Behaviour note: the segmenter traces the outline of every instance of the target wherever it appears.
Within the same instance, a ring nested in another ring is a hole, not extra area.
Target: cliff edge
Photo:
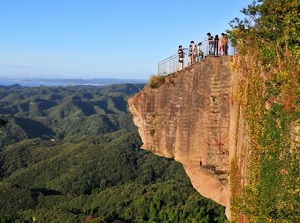
[[[236,123],[234,121],[237,114],[231,114],[238,109],[231,109],[231,99],[230,95],[232,82],[234,81],[229,65],[231,57],[223,56],[225,57],[208,57],[196,64],[172,75],[165,77],[165,83],[158,88],[152,88],[147,86],[140,92],[132,97],[128,100],[130,112],[133,114],[133,120],[138,129],[141,138],[143,143],[142,148],[150,151],[156,154],[170,158],[174,158],[176,161],[181,162],[195,189],[204,196],[213,200],[226,207],[226,214],[230,218],[229,208],[230,204],[230,195],[229,178],[231,147],[230,143],[234,143],[234,135],[230,129],[234,131]]]

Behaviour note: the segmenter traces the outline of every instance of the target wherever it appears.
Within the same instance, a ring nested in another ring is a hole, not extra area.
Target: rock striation
[[[235,135],[229,132],[234,129],[235,123],[232,118],[231,109],[231,96],[232,73],[229,67],[231,57],[223,56],[225,57],[207,57],[200,62],[194,65],[172,75],[165,77],[165,83],[158,88],[152,88],[147,86],[140,92],[128,99],[130,113],[133,113],[133,120],[138,129],[141,138],[143,143],[142,148],[162,156],[175,159],[176,161],[181,162],[195,189],[204,196],[213,200],[226,207],[228,217],[229,217],[230,195],[229,179],[231,147],[229,142],[233,143]]]

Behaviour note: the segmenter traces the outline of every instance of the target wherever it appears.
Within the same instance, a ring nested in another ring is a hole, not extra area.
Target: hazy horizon
[[[145,84],[149,81],[145,79],[129,79],[107,78],[53,78],[25,77],[1,77],[0,75],[0,86],[9,86],[17,84],[23,87],[27,87],[50,86],[79,86],[77,85],[86,86],[103,86],[117,84],[131,83],[134,84],[141,83]]]
[[[157,74],[157,65],[159,61],[177,53],[179,44],[187,48],[191,40],[199,42],[207,38],[206,33],[210,31],[213,35],[220,34],[230,28],[228,23],[235,18],[243,15],[240,10],[253,2],[249,0],[232,0],[228,2],[217,0],[213,2],[192,0],[185,4],[180,0],[152,1],[141,1],[127,0],[121,1],[73,0],[53,1],[47,0],[41,1],[33,0],[23,1],[0,1],[0,29],[4,31],[0,38],[0,76],[7,75],[53,78],[61,77],[70,78],[93,78],[97,77],[104,78],[134,79],[138,78],[147,79],[152,75]]]

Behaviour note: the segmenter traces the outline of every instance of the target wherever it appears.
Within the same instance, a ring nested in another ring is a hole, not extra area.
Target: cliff
[[[226,207],[227,215],[229,218],[230,194],[229,179],[230,159],[236,152],[236,146],[239,142],[235,139],[235,133],[237,122],[237,114],[238,110],[233,101],[231,94],[233,83],[236,81],[235,76],[230,70],[229,65],[232,57],[208,57],[200,62],[186,69],[169,76],[165,77],[165,83],[158,88],[151,88],[147,86],[140,92],[132,97],[128,100],[130,112],[133,114],[133,120],[138,129],[143,143],[142,148],[150,151],[156,154],[170,158],[174,158],[176,161],[181,162],[195,189],[204,196],[213,200]],[[238,125],[244,125],[241,120]],[[245,160],[240,160],[240,165]],[[245,140],[240,137],[241,142]]]

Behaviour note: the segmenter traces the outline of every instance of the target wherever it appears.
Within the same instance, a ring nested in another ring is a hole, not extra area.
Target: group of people
[[[197,45],[193,42],[195,41],[191,41],[191,43],[188,50],[189,50],[188,55],[188,66],[192,65],[197,62],[199,62],[202,58],[203,60],[204,55],[203,50],[202,52],[201,47],[202,43],[200,41]],[[185,48],[182,47],[182,45],[180,45],[178,50],[179,60],[179,68],[180,70],[184,68],[184,58],[186,53],[184,52]]]
[[[228,46],[227,42],[228,42],[226,34],[222,33],[220,39],[216,34],[214,38],[211,34],[212,33],[207,33],[208,39],[208,55],[217,56],[223,55],[227,55],[228,53]],[[188,56],[188,66],[192,65],[204,58],[204,54],[201,48],[202,43],[200,42],[196,45],[193,40],[192,42],[191,40],[189,47]],[[178,53],[179,57],[179,70],[182,70],[184,67],[184,59],[186,53],[183,51],[188,49],[183,48],[182,45],[179,45]]]
[[[215,35],[215,37],[212,36],[210,32],[207,33],[209,45],[209,55],[219,56],[222,55],[228,55],[228,43],[227,34],[221,33],[221,35],[220,39],[218,35]]]

